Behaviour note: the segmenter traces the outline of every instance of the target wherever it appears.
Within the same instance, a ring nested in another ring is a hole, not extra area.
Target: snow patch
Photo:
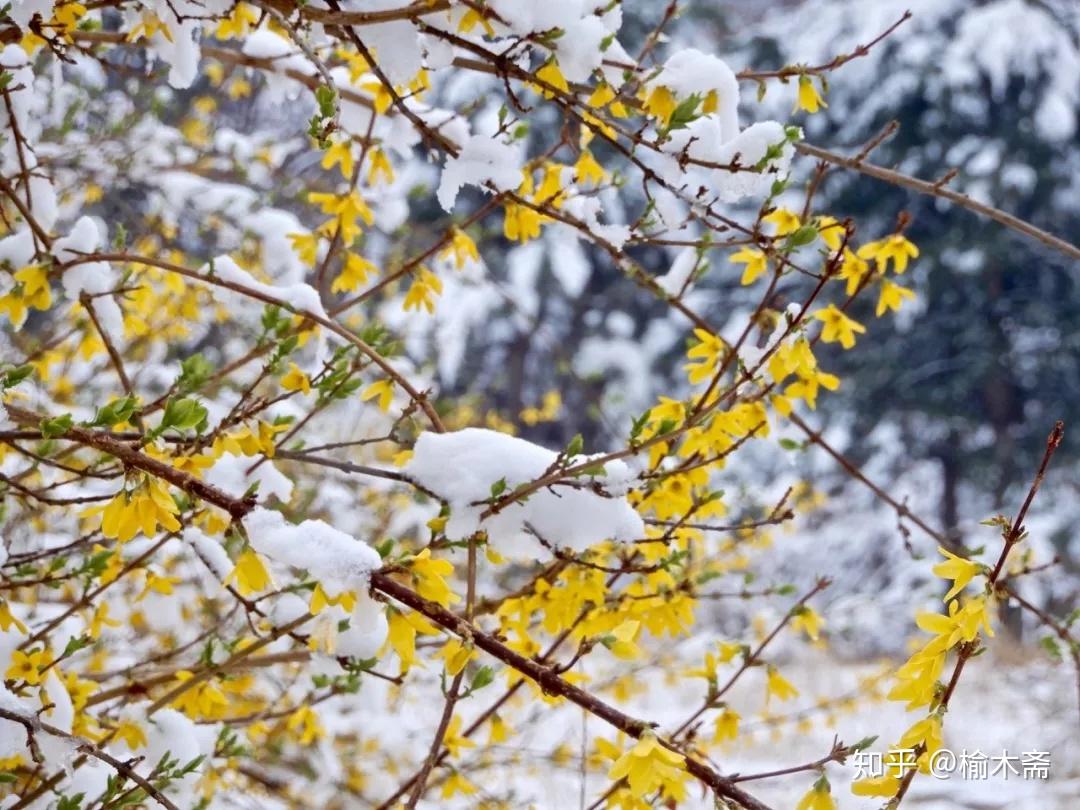
[[[448,159],[444,167],[437,195],[440,205],[448,212],[452,210],[460,190],[464,185],[481,185],[490,181],[499,191],[507,191],[516,188],[521,182],[521,173],[518,160],[518,149],[486,136],[472,136],[462,147],[458,156]]]
[[[289,524],[280,512],[258,508],[242,520],[251,544],[258,551],[278,562],[307,571],[322,582],[335,583],[346,589],[366,591],[368,574],[382,565],[380,555],[366,544],[320,520],[306,520],[299,524]]]
[[[470,428],[443,434],[425,432],[417,439],[413,456],[405,470],[415,481],[447,501],[452,512],[445,531],[450,540],[462,540],[483,528],[499,552],[511,557],[534,559],[543,552],[539,541],[529,528],[551,545],[578,551],[609,539],[626,542],[644,537],[644,523],[624,497],[608,497],[576,485],[595,483],[603,487],[610,478],[624,484],[632,476],[626,464],[620,461],[607,462],[604,476],[576,478],[573,486],[559,485],[534,492],[522,503],[515,503],[486,518],[480,517],[487,507],[480,502],[491,498],[491,486],[502,479],[507,483],[507,491],[542,477],[557,458],[557,453],[519,438],[481,428]],[[571,461],[586,461],[583,456]]]
[[[246,471],[260,459],[241,456],[226,452],[222,454],[204,474],[204,481],[239,499],[254,484],[258,483],[258,494],[261,499],[273,495],[283,502],[288,502],[292,494],[293,484],[287,477],[275,468],[272,461],[264,460],[250,474]]]

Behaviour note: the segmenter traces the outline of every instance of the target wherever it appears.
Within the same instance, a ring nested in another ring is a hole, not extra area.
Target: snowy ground
[[[929,810],[1028,810],[1074,810],[1080,790],[1080,744],[1075,674],[1067,664],[1053,666],[1037,653],[1017,651],[1001,638],[995,649],[969,662],[944,724],[944,745],[955,753],[980,751],[991,758],[1033,751],[1050,751],[1049,779],[996,776],[988,779],[917,777],[904,806]],[[785,676],[801,690],[800,698],[774,707],[770,719],[762,715],[764,672],[748,671],[731,694],[731,702],[743,715],[739,741],[725,752],[712,747],[714,765],[725,774],[761,773],[814,761],[828,752],[835,734],[847,743],[878,734],[873,750],[880,751],[921,716],[881,697],[837,706],[836,699],[858,691],[860,681],[888,671],[891,662],[840,662],[828,651],[805,648],[793,658],[777,660]],[[443,800],[434,788],[421,808],[474,807],[484,798],[509,800],[509,807],[588,808],[608,786],[609,761],[582,768],[582,731],[592,744],[596,736],[612,737],[610,729],[567,703],[556,706],[535,702],[526,712],[532,721],[526,726],[516,719],[518,734],[505,743],[490,746],[493,769],[477,768],[478,761],[467,748],[455,763],[481,790],[474,796]],[[420,689],[388,696],[385,684],[368,682],[360,696],[374,707],[388,698],[394,710],[374,716],[366,733],[394,743],[387,750],[412,749],[416,759],[370,769],[366,795],[379,802],[414,769],[430,741],[430,719],[438,708],[415,701]],[[697,708],[704,694],[703,681],[683,679],[668,684],[657,670],[642,669],[625,688],[636,693],[629,697],[601,689],[601,696],[636,717],[658,722],[662,730],[673,730]],[[743,785],[776,810],[791,810],[817,777],[804,773]],[[877,810],[884,800],[854,797],[849,790],[857,768],[852,762],[827,769],[840,810]],[[503,691],[502,677],[481,694],[458,706],[466,725]],[[713,807],[702,795],[693,791],[685,807]],[[712,735],[712,712],[702,726],[702,737]],[[593,686],[603,683],[602,666],[596,666]],[[814,708],[822,701],[832,701],[832,708]],[[481,744],[487,740],[486,729],[476,736]],[[884,692],[890,683],[887,676],[879,681]],[[438,786],[445,774],[436,773],[433,783]],[[510,711],[507,718],[524,716]]]
[[[1050,751],[1050,778],[1043,780],[996,776],[987,779],[918,777],[904,806],[929,810],[947,810],[951,808],[1073,810],[1080,794],[1080,743],[1075,675],[1067,665],[1053,666],[1041,660],[1022,660],[1023,656],[1011,650],[1006,653],[991,653],[974,660],[966,670],[944,725],[945,746],[957,754],[978,749],[990,757],[1034,751]],[[715,758],[723,773],[758,773],[815,760],[827,752],[836,733],[845,743],[879,734],[874,750],[882,750],[883,743],[895,740],[919,715],[905,713],[901,704],[883,700],[857,704],[853,711],[813,712],[814,699],[836,697],[856,689],[858,680],[882,671],[879,663],[855,664],[832,661],[827,653],[814,652],[783,667],[784,675],[799,687],[803,695],[783,715],[801,714],[809,707],[810,728],[791,722],[784,725],[782,734],[759,717],[744,716],[743,724],[747,732],[727,755]],[[580,757],[574,757],[562,769],[536,768],[537,783],[532,796],[540,808],[567,808],[580,806]],[[636,714],[659,721],[666,726],[677,725],[699,702],[701,693],[671,692],[653,681],[651,694],[640,697]],[[804,773],[745,786],[775,808],[793,808],[815,778]],[[851,762],[846,766],[830,765],[829,774],[838,806],[843,810],[879,808],[883,800],[854,797],[848,787],[857,770]],[[752,706],[761,704],[762,675],[749,672],[732,697],[735,706]],[[580,751],[581,714],[567,719],[564,738],[572,751]],[[589,775],[586,794],[593,797],[607,782],[598,771]],[[549,738],[551,726],[546,720],[531,731],[537,741]],[[589,734],[598,732],[598,720],[589,720]],[[686,806],[710,807],[705,800]]]

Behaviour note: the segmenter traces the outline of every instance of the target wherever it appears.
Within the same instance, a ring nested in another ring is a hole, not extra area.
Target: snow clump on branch
[[[504,494],[551,473],[559,454],[519,438],[484,429],[470,428],[443,434],[423,432],[415,443],[414,454],[404,471],[414,480],[446,501],[452,511],[444,529],[449,540],[463,540],[480,530],[485,530],[495,550],[511,558],[536,559],[541,537],[544,543],[577,552],[609,539],[625,542],[643,538],[646,532],[641,518],[623,495],[632,472],[622,461],[607,461],[602,475],[583,476],[532,492],[521,502],[512,503],[484,518],[495,485],[505,481]],[[572,466],[587,461],[588,456],[561,458],[560,465]]]

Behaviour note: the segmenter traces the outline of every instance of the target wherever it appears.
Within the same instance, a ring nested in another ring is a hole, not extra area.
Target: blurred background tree
[[[843,67],[845,82],[830,85],[827,111],[805,121],[809,141],[846,145],[852,155],[895,119],[898,131],[873,151],[872,161],[932,181],[953,172],[948,186],[1070,239],[1080,233],[1080,153],[1076,118],[1080,97],[1080,7],[1067,1],[1018,0],[861,3],[841,0],[835,2],[698,5],[681,23],[680,34],[721,39],[742,52],[741,63],[759,66],[822,62],[871,39],[910,8],[915,14],[879,48]],[[823,182],[818,210],[860,218],[863,240],[891,230],[897,209],[910,213],[909,235],[923,253],[912,269],[921,304],[903,318],[879,322],[881,339],[872,357],[847,352],[838,358],[846,386],[824,405],[827,413],[854,415],[852,457],[864,462],[876,449],[858,441],[886,419],[898,426],[904,446],[917,457],[939,462],[942,485],[938,522],[956,535],[963,488],[993,509],[1004,508],[1011,488],[1025,485],[1053,421],[1075,412],[1080,393],[1080,268],[1063,255],[950,204],[851,173],[833,173]],[[1070,534],[1062,530],[1055,542],[1069,570],[1077,570]],[[1064,442],[1061,459],[1076,460],[1080,444],[1075,435]],[[789,6],[789,14],[768,13],[778,5]],[[865,303],[855,317],[873,317]]]

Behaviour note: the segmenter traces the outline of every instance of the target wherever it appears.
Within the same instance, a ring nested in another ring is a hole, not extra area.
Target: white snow
[[[182,536],[184,541],[190,544],[197,554],[220,580],[224,580],[232,570],[233,565],[223,545],[218,541],[210,537],[196,527],[190,526],[184,530]]]
[[[558,2],[537,2],[533,0],[492,0],[488,4],[508,25],[513,32],[525,35],[532,33],[547,31],[556,28],[566,28],[572,26],[582,18],[585,4],[583,0],[558,0]]]
[[[667,273],[657,278],[656,283],[660,288],[673,297],[682,293],[698,264],[698,253],[696,249],[688,247],[679,252]]]
[[[80,254],[90,253],[96,250],[100,243],[100,233],[96,224],[90,216],[83,216],[77,221],[68,235],[55,240],[52,250],[54,255],[61,263],[71,261],[78,258]]]
[[[499,140],[486,136],[478,135],[472,137],[464,143],[457,157],[449,158],[444,166],[437,196],[440,205],[448,212],[452,210],[461,187],[465,185],[481,185],[490,181],[499,191],[507,191],[515,188],[522,182],[518,149]]]
[[[5,263],[9,264],[13,269],[17,270],[27,265],[32,261],[35,252],[34,235],[29,227],[23,227],[10,235],[0,239],[0,264]]]
[[[295,49],[287,39],[269,30],[263,29],[252,32],[244,39],[242,51],[245,55],[255,58],[266,59],[278,59],[295,53]]]
[[[57,197],[56,192],[49,178],[34,174],[29,180],[30,204],[31,211],[37,223],[46,231],[51,231],[57,220],[59,214]]]
[[[568,226],[562,225],[549,229],[547,233],[549,245],[552,272],[569,297],[575,298],[581,295],[587,285],[592,272],[592,266],[579,240],[574,238],[576,231],[568,230]]]
[[[365,590],[369,573],[381,565],[381,558],[370,546],[320,520],[306,520],[296,525],[288,523],[279,512],[258,507],[242,520],[253,548],[276,561],[307,571],[323,582],[339,583],[350,589]]]
[[[275,467],[272,461],[264,460],[250,474],[246,471],[261,459],[236,455],[226,452],[221,455],[210,468],[205,471],[204,478],[206,482],[223,490],[234,497],[241,497],[253,484],[258,483],[258,498],[264,499],[273,495],[283,502],[288,502],[292,493],[293,483]]]
[[[290,212],[275,208],[263,208],[246,215],[242,221],[244,227],[257,235],[262,243],[263,266],[268,275],[280,284],[291,285],[302,282],[306,269],[292,248],[287,234],[302,233],[306,230],[297,217]]]
[[[123,314],[115,299],[104,294],[116,288],[118,283],[117,274],[107,262],[86,262],[65,269],[61,281],[66,298],[72,301],[78,301],[83,291],[95,297],[93,301],[94,312],[103,328],[115,343],[123,343]],[[53,245],[52,252],[59,262],[77,261],[81,255],[98,251],[101,241],[101,232],[97,223],[90,216],[82,216],[76,223],[67,236],[57,239]]]
[[[5,759],[26,751],[26,736],[24,727],[15,722],[0,718],[0,759]],[[0,683],[0,708],[18,716],[29,718],[33,716],[33,710],[20,699]],[[3,659],[8,660],[6,654]]]
[[[242,52],[247,56],[272,61],[273,73],[264,73],[266,78],[271,100],[279,103],[284,100],[292,100],[298,97],[304,88],[300,83],[280,74],[291,71],[304,75],[314,75],[318,69],[287,39],[267,29],[261,29],[250,33],[243,41]]]
[[[684,172],[675,161],[666,167],[665,177],[679,185],[685,184],[688,189],[704,188],[722,202],[736,202],[748,196],[765,196],[773,181],[786,175],[794,152],[792,144],[785,144],[780,154],[759,171],[752,170],[766,155],[769,147],[786,141],[784,126],[777,121],[764,121],[753,124],[725,142],[723,125],[713,114],[694,119],[688,126],[673,132],[662,148],[665,153],[677,155],[685,151],[694,160],[725,165],[734,163],[737,157],[739,169],[691,167]]]
[[[563,485],[542,489],[532,494],[522,503],[513,503],[485,520],[480,517],[487,507],[480,502],[490,499],[492,485],[505,478],[507,494],[517,486],[540,479],[556,459],[556,453],[531,442],[487,429],[471,428],[443,434],[423,432],[415,443],[414,454],[404,471],[416,481],[446,501],[452,512],[445,531],[450,540],[462,540],[483,528],[493,544],[504,555],[529,560],[546,554],[532,530],[550,545],[580,551],[608,539],[626,542],[644,537],[644,523],[624,497],[607,497],[587,489]],[[625,463],[616,460],[605,465],[606,475],[623,482],[630,474]],[[575,478],[573,483],[605,485],[605,476]],[[571,462],[582,463],[587,457],[576,457]]]
[[[586,82],[593,71],[601,66],[605,54],[600,47],[602,41],[609,33],[600,19],[593,15],[589,15],[566,25],[564,35],[555,40],[555,48],[558,58],[559,68],[568,81],[582,83]]]
[[[35,14],[41,14],[47,21],[53,5],[53,0],[16,0],[7,10],[11,18],[21,29],[26,27]]]
[[[169,29],[169,37],[159,30],[147,41],[147,50],[169,65],[168,84],[174,88],[183,89],[191,86],[198,72],[198,64],[201,56],[200,35],[202,24],[198,18],[207,12],[205,3],[194,0],[154,0],[145,4]],[[138,18],[133,12],[128,13],[132,27],[138,22]]]
[[[249,273],[238,265],[231,257],[222,255],[216,258],[201,271],[205,274],[261,294],[275,300],[290,310],[302,310],[323,318],[327,317],[317,290],[307,283],[297,283],[279,286],[264,283],[257,280]]]
[[[136,752],[145,758],[142,768],[148,774],[166,754],[181,765],[186,765],[197,757],[210,755],[213,750],[217,729],[212,726],[199,727],[183,714],[171,709],[161,709],[145,725],[148,745]],[[164,790],[168,796],[189,800],[193,804],[197,802],[195,792],[205,766],[205,761],[182,779],[172,781]]]
[[[563,211],[584,223],[586,234],[576,229],[572,232],[579,238],[585,238],[589,234],[607,242],[616,249],[620,249],[630,237],[631,233],[629,226],[622,224],[607,224],[599,222],[599,216],[603,208],[601,200],[594,196],[575,196],[567,200],[563,207]]]
[[[357,603],[352,613],[348,615],[349,627],[337,635],[336,654],[347,656],[362,660],[374,657],[382,646],[388,634],[388,622],[382,605],[371,597],[366,591],[362,590],[358,593]]]
[[[362,34],[365,45],[373,51],[379,68],[385,73],[394,86],[407,85],[423,67],[422,55],[417,27],[407,19],[377,24],[365,25]],[[383,11],[402,7],[399,0],[366,0],[358,6],[364,11]]]
[[[681,100],[697,94],[703,97],[714,90],[717,95],[717,118],[720,124],[721,140],[726,141],[735,137],[739,131],[738,115],[739,87],[734,71],[719,57],[691,48],[675,52],[666,62],[662,70],[649,85],[667,87]]]

